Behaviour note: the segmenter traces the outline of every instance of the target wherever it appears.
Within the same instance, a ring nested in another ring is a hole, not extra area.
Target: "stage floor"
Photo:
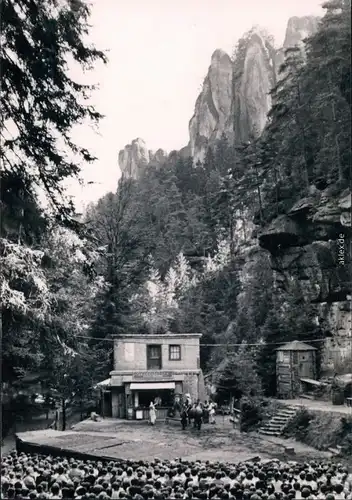
[[[132,423],[110,419],[106,419],[97,423],[87,420],[77,425],[77,430],[57,431],[50,429],[17,434],[17,446],[19,450],[35,453],[51,453],[67,455],[84,454],[99,458],[121,460],[129,459],[136,460],[152,460],[156,458],[172,460],[179,457],[190,460],[203,460],[237,462],[246,460],[259,455],[257,447],[242,443],[229,443],[228,436],[231,426],[223,428],[220,424],[218,430],[206,428],[199,433],[190,429],[183,433],[179,425],[172,425],[158,424],[154,427],[141,423]],[[265,454],[259,454],[262,458],[270,458]],[[92,428],[98,430],[93,432]]]
[[[288,458],[284,452],[284,446],[294,446],[296,454],[295,459],[304,458],[327,458],[329,454],[315,450],[299,443],[277,438],[274,442],[255,434],[242,434],[232,428],[232,424],[225,418],[219,417],[215,426],[204,425],[200,432],[190,428],[183,432],[179,424],[170,424],[158,423],[153,427],[144,422],[134,422],[106,418],[97,423],[89,420],[78,423],[73,430],[64,431],[46,430],[27,432],[17,434],[17,449],[24,452],[62,455],[85,459],[126,460],[152,460],[156,458],[167,460],[173,460],[179,457],[189,461],[204,460],[236,463],[249,460],[258,455],[262,459],[279,458],[283,459]]]

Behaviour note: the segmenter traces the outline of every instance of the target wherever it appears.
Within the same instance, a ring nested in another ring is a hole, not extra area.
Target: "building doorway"
[[[103,417],[111,417],[112,415],[112,403],[111,390],[104,390],[102,391],[101,404],[101,414]]]

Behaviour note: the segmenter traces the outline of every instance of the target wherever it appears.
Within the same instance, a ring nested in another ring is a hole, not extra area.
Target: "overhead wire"
[[[226,342],[218,343],[185,343],[186,346],[214,347],[253,347],[257,346],[260,347],[270,345],[285,345],[291,341],[285,341],[283,342],[264,342],[248,343],[244,342],[240,343],[231,343],[233,342],[225,343]],[[89,340],[106,341],[113,342],[117,341],[122,340],[127,343],[130,339],[130,343],[137,344],[145,344],[148,339],[149,334],[147,334],[142,338],[137,340],[135,336],[132,340],[132,338],[122,336],[119,338],[105,338],[95,337],[80,335],[75,335],[76,338],[83,338]],[[324,342],[327,340],[333,341],[337,339],[342,339],[346,341],[352,342],[352,336],[337,335],[332,337],[327,337],[315,339],[305,339],[301,342],[307,343],[311,343]],[[164,336],[160,333],[160,340]],[[175,338],[177,338],[177,334],[175,334]],[[182,336],[179,338],[182,339]]]

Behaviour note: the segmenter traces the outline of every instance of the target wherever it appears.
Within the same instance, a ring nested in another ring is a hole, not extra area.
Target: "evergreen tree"
[[[86,44],[83,40],[88,31],[88,20],[90,12],[88,7],[82,0],[66,0],[60,3],[53,0],[36,0],[29,2],[22,0],[3,0],[1,7],[2,29],[2,40],[0,56],[2,71],[2,89],[1,98],[2,118],[0,132],[3,142],[3,170],[19,183],[20,189],[33,193],[36,186],[40,186],[63,218],[72,215],[73,206],[64,199],[64,189],[62,181],[79,173],[79,160],[92,162],[95,158],[84,148],[74,144],[70,135],[73,126],[86,120],[97,123],[102,116],[86,101],[95,86],[81,84],[70,77],[66,66],[70,59],[84,70],[91,69],[96,61],[107,62],[104,54],[92,46]],[[69,153],[74,155],[74,162],[69,157]]]
[[[262,391],[261,382],[255,369],[255,353],[252,348],[243,343],[240,347],[236,348],[235,352],[228,353],[216,369],[214,380],[217,389],[217,393],[220,399],[228,399],[232,396],[236,400],[240,399],[244,396],[251,397],[262,395]]]
[[[150,255],[155,243],[140,202],[136,196],[137,192],[133,181],[122,179],[116,194],[110,193],[101,200],[88,216],[90,225],[95,236],[106,249],[100,261],[99,266],[106,283],[97,298],[95,306],[95,316],[91,324],[90,332],[93,339],[88,344],[97,351],[97,355],[101,360],[101,374],[107,375],[112,366],[112,349],[109,341],[105,340],[115,334],[121,334],[133,331],[137,332],[141,326],[139,313],[134,314],[133,299],[139,288],[149,276]],[[110,353],[110,366],[106,362]]]
[[[320,136],[321,151],[318,162],[323,163],[319,172],[330,180],[338,180],[342,181],[350,176],[350,149],[349,145],[350,137],[349,129],[351,117],[351,105],[350,101],[351,89],[350,66],[351,40],[351,18],[349,14],[351,9],[351,4],[349,0],[333,0],[326,2],[322,7],[327,11],[321,22],[320,29],[308,39],[306,44],[307,56],[307,62],[302,82],[308,85],[314,80],[315,90],[312,106],[315,118],[315,123],[319,123],[318,131]]]

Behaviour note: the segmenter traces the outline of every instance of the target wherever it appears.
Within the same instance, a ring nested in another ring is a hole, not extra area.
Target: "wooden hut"
[[[297,340],[281,346],[276,349],[277,354],[276,363],[276,373],[277,397],[284,399],[292,399],[298,396],[302,390],[302,382],[307,381],[313,382],[317,379],[316,348]]]

